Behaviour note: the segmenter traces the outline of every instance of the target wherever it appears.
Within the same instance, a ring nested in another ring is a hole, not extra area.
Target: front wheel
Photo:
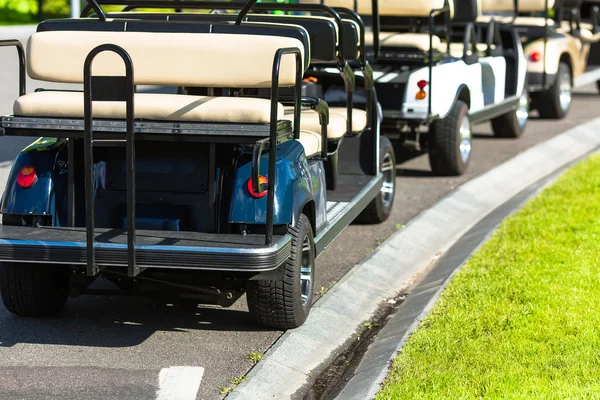
[[[395,197],[396,185],[396,162],[394,150],[392,143],[386,136],[380,136],[380,171],[384,177],[383,184],[378,194],[361,213],[356,219],[356,223],[375,224],[381,223],[387,220],[391,214]]]
[[[461,100],[457,100],[453,106],[450,112],[445,118],[434,121],[430,126],[428,136],[429,158],[430,164],[433,172],[438,175],[449,176],[454,176],[461,175],[465,172],[471,158],[472,142],[471,126],[468,114],[468,105]]]
[[[68,297],[69,285],[69,277],[62,268],[54,265],[20,264],[1,263],[0,268],[0,292],[5,306],[11,313],[25,317],[50,317],[58,315],[63,309]]]
[[[515,110],[492,119],[492,129],[495,136],[501,138],[517,138],[521,137],[525,129],[528,120],[529,108],[529,99],[527,91],[524,90],[519,100],[518,106]]]
[[[313,288],[314,283],[315,251],[313,231],[307,215],[301,214],[296,226],[287,229],[292,238],[291,252],[285,266],[285,272],[283,280],[265,280],[247,281],[247,300],[250,313],[257,322],[265,327],[279,329],[291,329],[302,325],[306,319],[312,306]]]

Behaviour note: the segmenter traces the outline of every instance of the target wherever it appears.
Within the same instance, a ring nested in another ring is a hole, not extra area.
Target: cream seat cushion
[[[316,155],[318,155],[321,151],[321,144],[322,138],[320,134],[316,132],[312,131],[305,130],[301,130],[300,135],[298,140],[302,145],[304,149],[306,157],[310,157]]]
[[[442,8],[445,4],[445,0],[379,0],[378,6],[380,15],[385,16],[412,16],[416,17],[421,16],[428,16],[431,10]],[[372,0],[356,0],[358,14],[372,15]],[[342,7],[354,9],[355,0],[325,0],[324,4],[331,7]],[[320,0],[300,0],[299,3],[304,4],[322,4]],[[454,6],[454,1],[450,1],[451,17],[453,16]]]
[[[354,108],[352,116],[352,128],[353,132],[360,132],[364,130],[367,126],[367,112],[364,110]],[[344,118],[345,124],[347,121],[347,109],[344,107],[329,107],[330,119],[332,115],[336,115]]]
[[[595,43],[599,41],[600,41],[600,33],[592,33],[592,31],[587,29],[581,28],[580,33],[582,41],[589,43]]]
[[[329,123],[327,127],[327,138],[333,140],[337,140],[343,137],[347,132],[347,112],[346,108],[340,107],[331,107],[329,110]],[[310,110],[303,110],[301,116],[301,130],[321,133],[321,127],[319,115],[316,111]],[[366,128],[367,122],[367,115],[366,111],[359,109],[353,109],[352,128],[354,132],[361,132]],[[285,119],[294,120],[293,111],[293,107],[287,107],[285,113]]]
[[[543,12],[547,6],[549,10],[553,8],[557,0],[519,0],[518,6],[520,12]]]
[[[380,45],[382,48],[391,47],[414,48],[423,51],[429,51],[429,34],[425,33],[408,33],[386,32],[380,32],[379,39],[380,37]],[[374,42],[374,37],[373,32],[365,32],[365,38],[366,44],[372,46]],[[441,40],[438,36],[434,35],[432,39],[434,49],[438,49],[441,44]]]
[[[254,123],[261,124],[270,123],[270,100],[264,99],[228,97],[192,96],[187,95],[169,94],[137,93],[134,100],[135,118],[162,121],[216,122],[229,123]],[[66,118],[83,118],[84,114],[83,92],[42,91],[25,95],[16,100],[13,110],[15,116]],[[93,114],[95,118],[116,119],[124,119],[126,115],[125,102],[93,102]],[[283,105],[279,104],[278,119],[282,119],[284,115]]]

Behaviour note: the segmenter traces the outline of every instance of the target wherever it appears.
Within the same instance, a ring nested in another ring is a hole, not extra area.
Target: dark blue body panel
[[[302,145],[298,142],[292,140],[279,145],[277,151],[274,224],[279,225],[289,224],[294,222],[305,205],[318,199],[317,207],[324,211],[323,199],[325,194],[324,177],[322,162],[317,162],[322,168],[309,166]],[[251,175],[252,163],[247,163],[238,167],[233,192],[230,216],[230,223],[266,224],[267,197],[257,199],[251,196],[247,189],[247,182]],[[264,155],[261,160],[261,174],[267,176],[268,164],[268,155]]]
[[[53,215],[52,223],[55,227],[66,224],[67,175],[66,146],[64,142],[49,138],[41,138],[25,149],[18,155],[8,180],[1,204],[0,212],[4,214],[25,215]],[[305,206],[310,203],[314,204],[313,226],[318,230],[326,221],[326,203],[325,197],[326,189],[323,161],[307,161],[302,144],[293,140],[278,145],[277,152],[274,225],[294,224]],[[267,197],[256,199],[248,193],[247,184],[251,175],[252,163],[248,162],[237,167],[232,195],[229,223],[266,224]],[[21,188],[16,181],[17,172],[25,166],[34,166],[38,175],[38,183],[27,189]],[[105,173],[102,169],[103,161],[96,164],[96,187],[102,187]],[[268,153],[261,158],[261,174],[268,176]]]
[[[55,197],[56,189],[55,184],[56,176],[61,174],[61,163],[58,163],[59,154],[64,145],[55,139],[41,138],[25,149],[19,154],[12,168],[2,199],[0,212],[4,214],[31,215],[53,215],[55,207]],[[33,166],[36,170],[38,177],[37,183],[29,188],[22,188],[17,183],[17,174],[24,166]],[[66,182],[66,173],[64,177]]]

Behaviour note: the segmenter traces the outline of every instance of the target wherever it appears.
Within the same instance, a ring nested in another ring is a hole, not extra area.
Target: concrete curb
[[[486,242],[503,220],[518,210],[531,198],[561,175],[565,168],[561,171],[543,179],[530,186],[494,210],[475,225],[452,246],[411,290],[405,301],[395,310],[370,346],[335,399],[344,400],[365,400],[375,398],[392,367],[392,363],[413,333],[435,305],[443,292],[452,279],[474,252]]]
[[[374,316],[380,302],[385,298],[391,297],[410,286],[415,278],[459,240],[466,233],[487,215],[525,189],[600,146],[600,122],[600,118],[574,128],[526,151],[484,174],[464,184],[410,222],[407,227],[393,235],[370,256],[354,268],[322,298],[316,303],[306,323],[300,328],[286,332],[267,353],[261,362],[248,374],[249,380],[243,383],[229,396],[227,400],[262,399],[285,399],[295,396],[301,397],[301,390],[310,386],[318,374],[326,368],[327,362],[338,356],[361,324]],[[379,385],[384,376],[373,385]]]

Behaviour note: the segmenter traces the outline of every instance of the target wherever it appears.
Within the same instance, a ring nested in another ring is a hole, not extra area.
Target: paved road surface
[[[232,309],[224,310],[211,308],[175,309],[168,307],[155,307],[146,299],[115,297],[84,297],[70,302],[60,319],[32,320],[13,317],[0,304],[0,399],[154,399],[159,389],[159,375],[163,378],[159,398],[164,398],[170,382],[184,381],[193,386],[201,379],[202,369],[167,369],[171,367],[204,367],[198,399],[216,399],[220,398],[219,387],[227,386],[230,379],[244,375],[252,365],[246,356],[250,351],[265,352],[282,333],[257,328],[248,317],[245,301],[241,300]],[[472,162],[466,175],[456,178],[443,178],[431,176],[426,156],[420,156],[398,165],[398,196],[392,216],[385,224],[377,226],[350,226],[319,259],[316,286],[328,288],[395,230],[459,185],[506,160],[521,151],[568,129],[598,116],[599,100],[594,86],[577,91],[569,118],[562,121],[531,120],[525,136],[518,141],[493,139],[487,125],[476,127]],[[16,76],[12,70],[16,62],[9,50],[0,50],[0,113],[9,113],[16,91],[11,88]],[[16,153],[27,143],[28,139],[2,138],[0,142],[0,180],[2,163],[13,159]],[[9,35],[0,30],[0,40]],[[27,33],[15,31],[22,38]]]

